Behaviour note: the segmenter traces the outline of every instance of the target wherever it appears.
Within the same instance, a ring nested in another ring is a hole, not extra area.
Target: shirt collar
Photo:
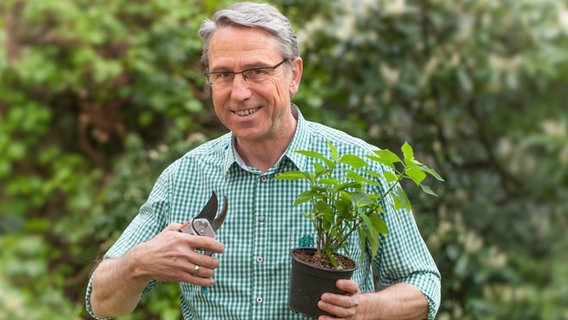
[[[306,164],[308,159],[294,151],[299,150],[309,150],[309,138],[310,134],[308,125],[302,114],[299,109],[296,105],[292,104],[293,111],[295,115],[297,115],[298,122],[295,134],[290,144],[286,150],[283,156],[288,158],[300,171],[305,171]]]
[[[237,153],[232,142],[234,138],[231,132],[226,135],[227,140],[224,144],[224,155],[222,160],[221,158],[221,163],[223,170],[223,172],[227,173],[230,168],[235,164],[239,164],[237,158],[241,159],[240,158]]]

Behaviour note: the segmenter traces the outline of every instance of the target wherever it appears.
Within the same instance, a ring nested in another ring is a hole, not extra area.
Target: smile
[[[260,109],[260,107],[256,107],[258,108],[255,108],[243,110],[234,111],[234,113],[235,113],[240,116],[247,116],[256,112]]]

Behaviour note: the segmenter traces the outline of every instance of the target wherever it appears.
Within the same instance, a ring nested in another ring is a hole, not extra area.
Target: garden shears
[[[226,196],[224,196],[224,203],[221,212],[217,216],[218,204],[217,194],[213,191],[211,197],[198,215],[189,221],[184,223],[179,230],[180,232],[193,235],[206,236],[212,238],[216,238],[216,232],[224,221],[228,207],[228,201]],[[205,251],[205,254],[211,256],[213,252]]]

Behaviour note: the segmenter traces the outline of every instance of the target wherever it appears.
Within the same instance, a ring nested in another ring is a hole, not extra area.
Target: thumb
[[[339,279],[341,280],[337,280],[336,285],[337,288],[343,291],[348,295],[353,295],[358,293],[359,291],[359,287],[357,283],[355,281],[351,280],[343,279]]]

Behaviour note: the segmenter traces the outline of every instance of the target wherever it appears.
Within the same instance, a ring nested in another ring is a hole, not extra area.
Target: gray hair
[[[299,50],[296,36],[292,27],[288,19],[277,10],[273,5],[249,2],[243,2],[232,5],[225,9],[216,12],[211,19],[204,19],[198,32],[203,41],[203,50],[201,60],[204,66],[209,66],[208,53],[211,38],[216,31],[224,27],[233,26],[260,29],[268,32],[274,36],[280,44],[280,48],[283,58],[292,60],[299,57]]]

